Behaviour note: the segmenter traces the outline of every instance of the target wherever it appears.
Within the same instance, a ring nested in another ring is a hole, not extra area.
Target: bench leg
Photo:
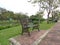
[[[38,27],[38,31],[41,31],[39,29]]]
[[[28,29],[27,28],[28,33],[27,31],[28,35],[28,36],[32,36],[31,35]]]
[[[31,36],[30,32],[28,30],[28,36]]]
[[[22,34],[21,32],[22,36],[24,31],[23,30],[25,29],[22,29]]]

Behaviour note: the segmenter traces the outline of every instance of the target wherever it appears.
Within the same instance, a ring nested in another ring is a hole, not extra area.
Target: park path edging
[[[13,38],[10,38],[9,41],[10,41],[10,45],[22,45]]]
[[[49,32],[51,31],[49,30],[47,31],[43,34],[43,35],[39,37],[40,38],[36,40],[32,45],[38,45],[42,40],[48,33]]]

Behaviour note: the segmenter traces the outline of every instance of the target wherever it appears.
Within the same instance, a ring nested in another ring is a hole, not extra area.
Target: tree
[[[40,24],[43,20],[44,22],[44,19],[42,14],[44,13],[42,12],[37,12],[37,14],[36,14],[40,21]]]
[[[0,7],[0,20],[3,20],[3,16],[2,13],[8,10],[5,9]]]
[[[45,9],[46,9],[48,13],[47,18],[48,16],[47,20],[47,23],[49,23],[49,14],[53,12],[52,11],[58,7],[60,3],[60,0],[33,0],[32,3],[38,3],[40,8]]]
[[[42,14],[44,13],[42,12],[38,12],[34,15],[30,16],[30,20],[31,19],[35,20],[33,19],[39,19],[39,23],[41,23],[46,19],[44,19]]]
[[[20,20],[20,18],[29,17],[25,14],[21,13],[15,13],[13,18],[15,21],[16,19],[18,23]]]
[[[4,11],[6,12],[2,12],[2,14],[1,14],[3,19],[6,20],[10,20],[8,19],[13,18],[14,13],[11,11]]]
[[[59,13],[60,13],[57,9],[57,11],[55,11],[55,19],[56,17],[58,21],[60,16]]]

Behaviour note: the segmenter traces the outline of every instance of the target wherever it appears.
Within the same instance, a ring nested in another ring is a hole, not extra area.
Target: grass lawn
[[[42,22],[40,25],[40,29],[43,30],[47,30],[52,27],[55,23],[53,23],[47,24],[46,22]]]
[[[21,32],[21,26],[16,26],[18,27],[7,28],[9,29],[0,30],[0,41],[1,45],[9,45],[9,43],[8,39],[15,36],[20,34]]]
[[[9,45],[9,40],[8,39],[17,35],[20,35],[21,31],[21,26],[17,26],[15,27],[14,27],[6,29],[0,30],[0,44],[3,45]],[[40,24],[40,30],[46,30],[53,26],[54,24],[55,23],[48,24],[45,22],[44,22]]]

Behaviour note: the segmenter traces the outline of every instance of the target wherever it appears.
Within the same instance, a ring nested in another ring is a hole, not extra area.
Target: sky
[[[23,12],[24,13],[28,13],[29,16],[35,14],[38,10],[39,12],[39,8],[38,4],[34,4],[37,6],[32,6],[35,5],[30,3],[30,2],[27,1],[29,0],[0,0],[0,7],[2,7],[8,10],[12,11],[16,13]]]

